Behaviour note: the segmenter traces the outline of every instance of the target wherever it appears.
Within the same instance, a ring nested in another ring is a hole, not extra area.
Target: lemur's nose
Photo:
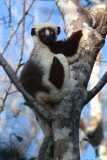
[[[50,33],[48,29],[45,30],[45,35],[48,36],[50,35]]]

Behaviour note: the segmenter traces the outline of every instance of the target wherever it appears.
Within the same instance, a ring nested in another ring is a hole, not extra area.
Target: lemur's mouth
[[[45,43],[47,45],[49,45],[53,43],[54,42],[53,38],[49,37],[45,38],[44,44]]]

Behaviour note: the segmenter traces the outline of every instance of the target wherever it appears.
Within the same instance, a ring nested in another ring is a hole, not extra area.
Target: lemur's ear
[[[31,34],[32,36],[36,35],[36,33],[35,28],[32,28],[31,30]]]
[[[57,33],[59,36],[61,29],[58,25],[57,27]]]

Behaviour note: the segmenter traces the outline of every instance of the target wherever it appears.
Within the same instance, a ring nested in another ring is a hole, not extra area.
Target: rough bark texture
[[[55,120],[52,123],[52,131],[54,143],[54,159],[60,159],[64,160],[73,159],[79,159],[79,135],[79,121],[80,113],[75,106],[77,104],[73,104],[72,102],[73,99],[69,97],[70,98],[66,99],[66,102],[62,102],[61,106],[59,106],[59,107],[56,112],[57,112],[57,116]]]

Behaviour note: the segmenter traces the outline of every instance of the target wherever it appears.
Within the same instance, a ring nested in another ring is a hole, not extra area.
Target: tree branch
[[[79,126],[83,132],[84,131],[86,133],[88,127],[86,123],[84,122],[82,118],[80,118],[80,121]]]
[[[88,8],[89,11],[93,20],[95,26],[97,26],[99,24],[100,20],[104,14],[106,11],[107,13],[107,5],[105,4],[99,4],[101,5],[97,5],[91,8]]]
[[[99,92],[107,82],[107,70],[106,72],[103,76],[102,78],[92,90],[88,91],[87,101],[86,99],[85,104],[85,105]]]
[[[83,7],[88,7],[90,4],[91,6],[91,4],[90,0],[84,0],[88,3]]]
[[[42,144],[39,151],[38,160],[43,160],[45,156],[47,148],[48,148],[49,143],[51,140],[52,132],[50,126],[47,126],[46,129],[46,133]]]
[[[13,31],[12,31],[10,36],[2,52],[1,51],[2,56],[3,54],[7,48],[13,36],[16,32],[18,28],[23,20],[23,16],[21,19]],[[25,17],[27,15],[35,0],[32,0],[32,1],[27,10],[25,13]]]
[[[23,0],[23,12],[22,25],[22,41],[20,55],[17,66],[15,72],[16,75],[20,67],[20,65],[22,58],[23,51],[24,45],[24,40],[25,26],[25,0]],[[5,104],[5,102],[9,93],[10,88],[11,90],[11,84],[12,86],[11,79],[9,83],[9,84],[4,94],[3,95],[2,102],[1,103],[1,107],[4,108]]]
[[[107,63],[107,60],[97,59],[96,61]]]

